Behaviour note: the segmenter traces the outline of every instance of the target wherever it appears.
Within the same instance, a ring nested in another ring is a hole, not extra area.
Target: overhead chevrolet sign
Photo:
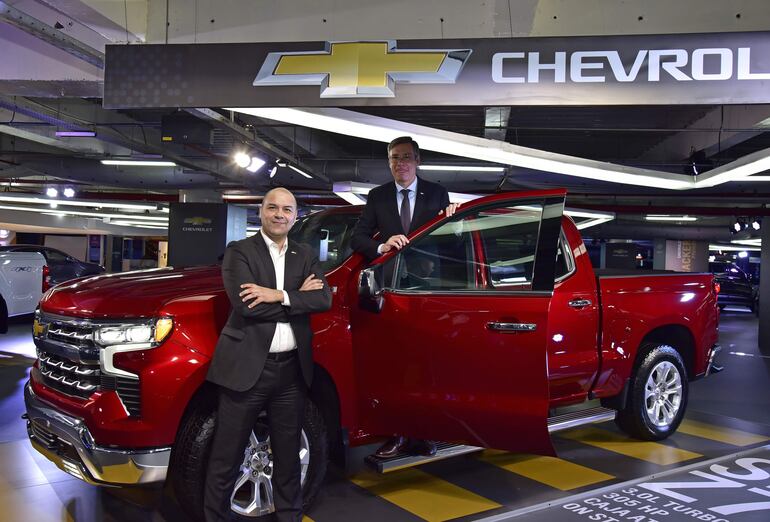
[[[324,51],[295,52],[285,53],[273,52],[268,55],[253,83],[257,86],[294,85],[320,85],[320,98],[348,98],[395,97],[395,83],[429,84],[454,83],[471,53],[471,49],[441,50],[398,50],[395,41],[384,42],[347,42],[329,43]]]
[[[544,38],[257,43],[245,44],[114,45],[107,47],[104,102],[106,108],[239,106],[244,107],[290,107],[382,105],[564,105],[725,104],[770,103],[770,32],[749,32],[676,35]]]

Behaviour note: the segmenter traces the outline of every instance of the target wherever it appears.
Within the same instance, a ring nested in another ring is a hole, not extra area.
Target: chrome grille
[[[53,341],[65,344],[79,348],[94,348],[93,337],[93,325],[86,323],[58,321],[56,320],[49,323],[47,331],[47,338]]]
[[[45,385],[67,395],[87,399],[95,392],[106,391],[116,391],[130,416],[139,416],[141,412],[140,385],[139,379],[113,376],[103,374],[99,366],[100,348],[93,340],[93,332],[104,324],[112,324],[106,321],[97,323],[87,319],[81,319],[42,313],[39,319],[41,324],[45,326],[40,335],[35,336],[35,342],[37,347],[40,373]]]
[[[40,372],[44,379],[44,384],[54,388],[66,394],[76,396],[84,399],[90,397],[92,393],[99,391],[99,379],[100,373],[98,365],[88,364],[72,361],[66,358],[40,350],[38,355]]]

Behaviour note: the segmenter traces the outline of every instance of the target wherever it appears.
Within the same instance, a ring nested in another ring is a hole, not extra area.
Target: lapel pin
[[[290,251],[290,254],[296,254],[296,252],[294,251]]]

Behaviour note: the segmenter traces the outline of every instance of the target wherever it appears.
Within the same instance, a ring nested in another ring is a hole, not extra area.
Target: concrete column
[[[759,308],[759,347],[761,352],[766,355],[770,355],[770,220],[765,218],[761,228],[762,242],[762,246],[760,263]]]

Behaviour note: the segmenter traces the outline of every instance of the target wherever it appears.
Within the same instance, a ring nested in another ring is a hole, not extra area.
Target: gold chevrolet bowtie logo
[[[471,49],[437,50],[398,50],[394,41],[376,42],[328,42],[324,51],[269,53],[253,84],[254,86],[321,85],[321,98],[338,97],[395,97],[395,83],[429,84],[434,83],[454,83],[471,53]]]

